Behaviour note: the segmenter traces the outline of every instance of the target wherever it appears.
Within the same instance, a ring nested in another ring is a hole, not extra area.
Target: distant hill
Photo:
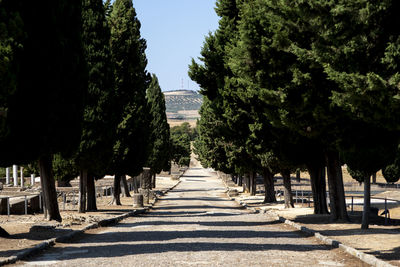
[[[203,101],[202,95],[195,91],[189,90],[177,90],[173,91],[167,91],[163,92],[165,97],[166,104],[166,108],[167,116],[169,120],[196,120],[199,116],[198,112],[200,108]]]

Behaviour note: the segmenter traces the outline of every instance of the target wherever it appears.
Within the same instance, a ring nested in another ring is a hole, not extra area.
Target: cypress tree
[[[114,186],[114,203],[120,206],[120,186],[121,176],[126,174],[132,176],[136,176],[142,172],[142,168],[147,159],[150,120],[146,98],[146,93],[150,80],[150,76],[145,69],[147,64],[145,52],[146,46],[146,41],[140,37],[140,23],[136,16],[135,10],[130,0],[116,0],[113,5],[109,20],[111,27],[111,37],[110,41],[111,47],[112,60],[115,67],[114,71],[115,81],[115,96],[112,102],[114,105],[114,113],[119,117],[116,129],[114,145],[114,153],[112,159],[111,172],[115,173]]]
[[[97,210],[94,183],[95,177],[100,177],[104,176],[110,163],[110,159],[112,155],[113,132],[116,124],[112,112],[111,100],[113,96],[113,71],[111,61],[111,56],[109,44],[110,40],[110,31],[106,19],[103,4],[101,0],[82,0],[82,15],[84,55],[88,68],[88,84],[83,121],[83,129],[81,137],[79,149],[74,156],[75,161],[80,170],[80,200],[79,211],[83,212],[86,210]],[[86,188],[87,190],[87,206],[86,203]]]
[[[77,0],[71,1],[41,1],[41,5],[28,1],[12,1],[16,11],[20,14],[24,26],[22,31],[26,32],[26,37],[22,43],[23,49],[18,56],[18,73],[16,77],[15,92],[8,100],[7,120],[9,135],[5,140],[1,140],[1,147],[11,151],[2,162],[7,165],[11,163],[28,163],[39,158],[40,172],[46,214],[48,219],[61,221],[52,171],[52,154],[60,152],[66,155],[71,153],[78,145],[81,132],[80,124],[82,116],[84,95],[86,86],[86,71],[81,40],[81,2]],[[27,135],[25,129],[30,129]],[[23,150],[24,153],[14,152]]]
[[[170,157],[170,130],[166,115],[165,99],[158,82],[157,76],[153,74],[151,83],[147,91],[147,99],[151,116],[150,130],[151,130],[149,143],[150,145],[150,152],[146,166],[150,167],[153,178],[153,187],[155,187],[155,175],[163,170],[168,170],[170,165],[169,161]]]
[[[180,166],[189,166],[190,162],[190,156],[191,152],[190,145],[190,137],[187,131],[182,131],[182,127],[180,126],[176,126],[172,127],[170,132],[171,138],[170,136],[171,148],[171,160]]]
[[[255,122],[252,128],[252,134],[262,147],[272,148],[279,158],[297,164],[305,164],[309,167],[314,198],[316,202],[315,213],[326,213],[324,172],[325,160],[324,151],[328,156],[329,169],[330,192],[333,218],[348,219],[344,203],[344,194],[337,148],[335,144],[336,136],[341,130],[338,122],[344,118],[344,113],[330,107],[330,94],[333,84],[327,80],[321,65],[311,60],[306,54],[301,55],[303,46],[308,47],[310,40],[318,34],[311,29],[306,22],[298,27],[299,14],[294,12],[301,11],[298,3],[285,1],[277,3],[270,1],[255,0],[244,4],[242,8],[242,19],[239,26],[240,37],[235,45],[231,50],[229,64],[242,88],[238,95],[244,103],[254,103],[252,116]],[[294,157],[290,155],[300,155],[294,151],[306,151],[299,157]],[[309,146],[304,150],[304,143]],[[259,142],[270,138],[270,141]]]
[[[16,57],[22,48],[21,42],[24,40],[25,35],[23,27],[23,22],[18,11],[12,7],[13,1],[1,1],[0,4],[0,142],[9,135],[9,126],[7,122],[8,102],[10,96],[15,93],[19,66],[18,61]],[[0,236],[5,237],[10,235],[0,226]],[[5,164],[0,160],[0,165]],[[0,146],[2,150],[4,149]]]
[[[332,89],[331,105],[343,110],[351,123],[341,126],[345,129],[338,137],[338,145],[344,160],[352,170],[362,174],[364,182],[364,206],[362,222],[362,228],[367,229],[369,224],[370,188],[370,176],[378,170],[384,167],[395,158],[396,146],[399,142],[400,130],[400,106],[398,88],[400,77],[398,71],[400,43],[399,38],[400,31],[397,26],[400,22],[398,14],[400,10],[400,4],[396,1],[365,1],[357,0],[350,3],[346,1],[340,1],[328,3],[321,1],[305,9],[312,11],[317,18],[313,20],[315,29],[319,32],[320,38],[313,42],[310,51],[317,61],[322,63],[329,80],[333,81],[337,85]]]
[[[242,1],[226,0],[217,1],[216,13],[221,17],[219,23],[219,27],[215,33],[206,37],[201,53],[202,66],[193,60],[189,72],[189,76],[200,85],[202,94],[206,97],[203,103],[204,107],[201,112],[202,118],[199,124],[199,129],[200,137],[197,142],[197,152],[208,148],[212,151],[218,150],[218,154],[210,153],[202,153],[210,158],[206,159],[219,170],[231,171],[242,174],[245,172],[254,171],[256,164],[254,164],[255,160],[246,152],[245,145],[248,136],[247,113],[242,107],[235,105],[231,91],[231,84],[225,82],[233,75],[227,64],[227,49],[237,36],[237,24],[240,19],[239,14],[240,5]],[[214,123],[213,129],[206,129]],[[200,144],[206,145],[200,150]],[[223,158],[227,159],[219,162]]]

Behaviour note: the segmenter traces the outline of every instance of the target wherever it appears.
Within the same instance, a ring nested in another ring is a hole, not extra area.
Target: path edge
[[[95,223],[90,224],[78,230],[74,230],[64,235],[54,238],[48,239],[30,248],[24,249],[12,256],[0,260],[0,266],[14,263],[27,257],[37,253],[41,252],[46,249],[55,245],[56,243],[65,242],[87,231],[87,230],[119,224],[118,223],[122,220],[126,218],[146,213],[149,209],[150,210],[159,199],[158,197],[155,197],[153,201],[150,202],[148,207],[143,208],[139,209],[134,209],[133,211],[111,218],[105,219]],[[177,183],[171,187],[161,191],[161,195],[165,195],[172,190],[181,183],[181,180],[177,180]]]
[[[350,246],[346,245],[339,241],[328,237],[323,235],[319,232],[310,228],[301,225],[284,217],[280,216],[276,213],[272,211],[265,210],[264,213],[273,218],[292,227],[310,236],[314,236],[324,244],[336,248],[340,249],[346,253],[355,257],[368,264],[372,266],[379,267],[396,267],[396,266],[377,258],[373,255],[365,253],[354,248]],[[256,213],[260,212],[257,209],[250,207],[244,202],[240,201],[236,198],[229,195],[229,191],[230,187],[221,179],[227,190],[226,194],[229,199],[235,201],[239,205],[243,207]]]

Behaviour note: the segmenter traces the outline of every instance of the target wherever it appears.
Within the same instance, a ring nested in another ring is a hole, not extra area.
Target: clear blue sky
[[[197,59],[200,55],[200,51],[204,41],[204,37],[211,31],[212,32],[216,30],[218,26],[218,17],[215,13],[214,9],[215,5],[215,0],[133,0],[133,4],[136,10],[138,18],[141,22],[141,36],[147,40],[147,48],[146,52],[148,60],[148,71],[157,75],[163,91],[182,89],[182,78],[183,80],[183,88],[188,90],[188,82],[190,90],[198,90],[199,88],[195,82],[191,81],[187,74],[191,58]]]

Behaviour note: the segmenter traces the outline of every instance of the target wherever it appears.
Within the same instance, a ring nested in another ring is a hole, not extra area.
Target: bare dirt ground
[[[0,259],[11,256],[24,249],[32,247],[48,239],[63,235],[74,230],[80,229],[91,223],[110,218],[132,211],[132,198],[128,197],[121,197],[121,206],[111,205],[111,196],[106,197],[97,198],[97,203],[98,211],[94,212],[88,212],[83,214],[79,213],[75,210],[62,211],[63,207],[60,204],[61,215],[63,219],[61,223],[47,221],[43,218],[43,214],[25,215],[0,215],[0,226],[11,235],[7,238],[0,238]],[[168,177],[157,177],[156,190],[164,190],[171,187],[177,183],[177,181],[173,181]]]
[[[352,213],[348,205],[348,210],[351,222],[346,223],[340,222],[331,223],[329,215],[313,215],[312,203],[309,207],[308,202],[296,204],[294,209],[284,209],[283,201],[283,197],[278,197],[278,203],[272,204],[263,204],[263,194],[258,194],[255,196],[251,196],[242,193],[236,199],[245,203],[249,206],[264,211],[271,211],[281,216],[296,222],[304,226],[320,232],[323,234],[361,251],[371,254],[396,266],[400,266],[400,228],[399,220],[388,220],[391,225],[385,226],[383,216],[371,218],[370,230],[361,230],[360,228],[362,207],[362,199],[358,199],[361,203],[355,205]],[[346,195],[361,195],[362,187],[356,182],[344,170],[344,179]],[[372,191],[380,190],[381,192],[375,195],[375,197],[385,197],[400,200],[400,191],[395,189],[384,189],[373,186]],[[301,173],[302,182],[299,185],[292,176],[293,188],[300,190],[310,190],[309,181],[309,177],[307,173]],[[392,218],[400,218],[400,211],[399,202],[387,204]],[[384,210],[384,202],[372,204],[373,207],[379,208],[379,215]],[[384,183],[384,179],[380,173],[377,174],[377,182]],[[240,192],[242,191],[242,187],[234,187]],[[277,182],[279,185],[280,178]]]

